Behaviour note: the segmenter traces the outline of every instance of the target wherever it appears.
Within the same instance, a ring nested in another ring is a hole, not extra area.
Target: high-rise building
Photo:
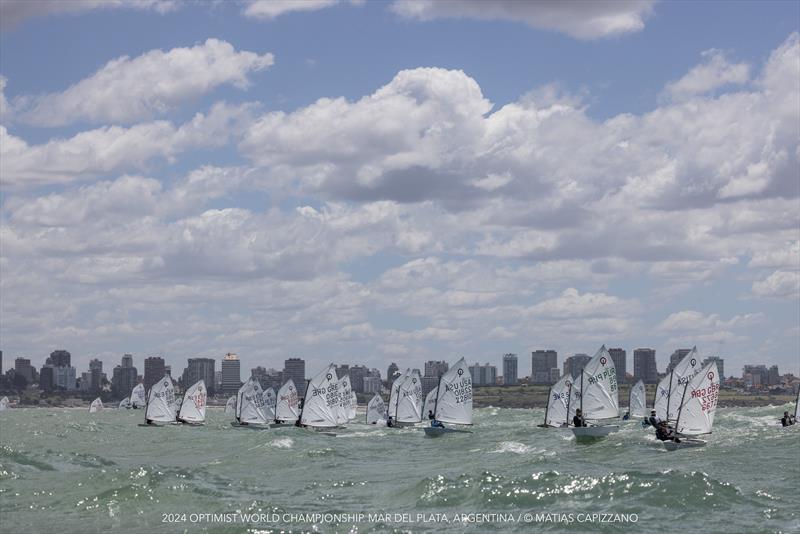
[[[132,389],[137,385],[137,368],[130,366],[125,366],[126,362],[125,356],[123,356],[121,364],[114,367],[112,377],[112,391],[116,399],[123,399],[131,394]]]
[[[504,385],[517,385],[518,381],[518,359],[516,354],[508,354],[503,355],[503,381]],[[548,380],[549,382],[549,375]]]
[[[554,368],[552,369],[551,370],[550,381],[553,385],[554,384],[560,379],[560,372],[558,368]]]
[[[39,377],[39,388],[44,391],[51,391],[55,388],[54,379],[54,368],[51,363],[51,359],[48,358],[45,365],[41,367]]]
[[[779,370],[777,365],[772,365],[768,371],[768,378],[767,385],[770,386],[778,385],[780,382],[780,377]]]
[[[159,357],[149,357],[145,359],[144,368],[144,384],[146,391],[149,391],[151,387],[165,376],[165,363],[163,358]]]
[[[171,365],[165,365],[164,367],[164,371],[165,375],[170,377],[171,378],[172,378],[171,369]]]
[[[338,365],[336,366],[336,370],[337,378],[340,379],[344,376],[349,375],[349,371],[350,369],[349,364],[341,364],[343,365]]]
[[[426,362],[424,366],[425,371],[424,376],[434,377],[438,378],[449,370],[449,364],[445,361],[435,361],[431,360]]]
[[[545,350],[536,350],[532,352],[531,383],[536,384],[551,385],[550,381],[551,369],[558,368],[558,359],[556,350],[547,349]]]
[[[717,356],[709,356],[703,361],[702,365],[705,366],[713,361],[716,363],[718,372],[719,374],[719,378],[721,382],[725,380],[724,365],[724,359]]]
[[[290,358],[285,360],[283,374],[284,381],[292,379],[297,389],[298,395],[302,398],[305,394],[306,385],[305,362],[302,358]]]
[[[77,387],[76,368],[69,366],[71,367],[54,367],[53,370],[54,375],[53,379],[54,383],[54,389],[68,391],[74,391]]]
[[[572,376],[576,379],[578,378],[582,370],[591,359],[589,355],[582,353],[577,353],[565,359],[563,366],[563,374]]]
[[[368,394],[380,394],[382,386],[381,378],[374,376],[367,376],[363,378],[363,393]]]
[[[495,366],[488,363],[483,365],[477,364],[469,367],[473,386],[492,386],[496,385],[497,370]]]
[[[263,390],[270,388],[277,390],[283,383],[283,372],[272,368],[267,369],[263,367],[259,366],[251,370],[251,376],[259,381],[259,382]]]
[[[637,380],[641,379],[645,383],[651,384],[658,383],[659,378],[656,363],[656,353],[655,349],[647,348],[638,348],[634,350],[634,379]]]
[[[215,371],[214,381],[215,387],[215,391],[220,392],[222,391],[222,374],[221,370],[217,370],[219,371]]]
[[[619,348],[610,348],[608,351],[614,363],[615,367],[618,385],[626,382],[626,378],[627,368],[626,363],[627,355],[626,350]]]
[[[691,349],[677,349],[670,355],[670,361],[668,365],[666,370],[666,374],[671,373],[674,368],[678,365],[683,358],[691,352]]]
[[[71,355],[69,351],[63,350],[56,350],[50,353],[50,362],[53,367],[71,367]]]
[[[91,372],[82,372],[80,380],[80,385],[79,389],[83,392],[91,392]]]
[[[355,392],[360,393],[364,392],[363,379],[369,375],[369,369],[362,365],[354,365],[350,367],[350,379],[351,387]]]
[[[97,392],[101,391],[103,374],[102,370],[103,364],[99,359],[92,359],[89,364],[90,382],[89,391],[93,392]]]
[[[121,361],[121,367],[126,368],[132,368],[134,367],[133,362],[133,356],[130,354],[124,354]]]
[[[212,358],[189,358],[185,369],[182,375],[183,388],[187,388],[202,379],[205,383],[208,395],[214,395],[216,388],[214,381],[215,367],[215,360]]]
[[[221,366],[222,374],[222,392],[226,395],[232,395],[236,394],[241,386],[240,360],[235,353],[227,353],[223,358]]]
[[[15,365],[14,369],[16,375],[24,376],[28,384],[33,383],[35,374],[34,372],[34,368],[31,366],[30,359],[20,357],[15,359]]]

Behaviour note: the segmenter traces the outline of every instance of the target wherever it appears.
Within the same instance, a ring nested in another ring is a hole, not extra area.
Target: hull
[[[439,437],[443,436],[447,434],[456,433],[473,433],[469,430],[458,429],[435,427],[427,427],[423,429],[426,436],[431,437]]]
[[[153,424],[139,423],[138,426],[141,427],[150,427],[148,428],[157,427],[161,427],[168,424],[174,424],[172,423],[168,423],[154,422]]]
[[[181,421],[171,422],[170,424],[178,425],[193,426],[204,426],[206,422],[195,422]]]
[[[619,425],[604,425],[602,426],[578,427],[572,427],[571,429],[575,437],[578,442],[590,442],[602,439],[619,430]]]
[[[667,451],[672,451],[689,448],[693,448],[704,447],[708,444],[706,440],[685,438],[679,443],[672,441],[667,441],[663,442],[664,446]]]
[[[230,423],[232,427],[236,428],[240,428],[260,430],[268,429],[269,427],[268,425],[260,424],[242,424],[235,421]]]

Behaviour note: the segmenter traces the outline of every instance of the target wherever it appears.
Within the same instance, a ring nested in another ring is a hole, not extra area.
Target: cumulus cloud
[[[718,314],[711,314],[707,315],[697,311],[691,310],[686,310],[678,312],[672,313],[657,326],[658,330],[667,332],[686,331],[705,331],[722,329],[743,328],[761,324],[766,320],[766,316],[762,312],[742,315],[737,315],[728,320],[722,320]]]
[[[4,0],[0,5],[0,29],[5,30],[12,29],[25,20],[33,17],[63,14],[75,14],[100,9],[123,9],[150,10],[163,14],[177,9],[181,2],[177,0],[39,0],[32,1],[23,0]]]
[[[749,80],[750,68],[746,63],[731,64],[722,51],[714,49],[703,52],[704,62],[696,66],[680,79],[668,84],[665,89],[665,95],[674,100],[686,99],[712,91],[729,84],[744,84]]]
[[[800,272],[780,271],[775,271],[765,279],[756,281],[752,285],[752,293],[758,297],[771,298],[797,299],[800,298]]]
[[[91,76],[80,81],[62,92],[38,96],[24,96],[14,100],[15,115],[18,120],[39,126],[59,126],[76,121],[125,123],[161,115],[189,100],[209,92],[222,84],[230,84],[240,89],[246,89],[250,82],[247,74],[269,68],[274,62],[273,54],[267,53],[262,55],[247,51],[237,52],[229,42],[209,38],[204,43],[188,48],[175,48],[168,51],[153,50],[135,58],[124,56],[110,61]]]
[[[601,0],[560,2],[556,0],[546,0],[534,2],[523,2],[512,0],[451,0],[444,2],[433,0],[395,0],[391,7],[394,12],[404,17],[426,20],[441,18],[470,18],[488,20],[496,19],[522,22],[534,28],[558,31],[579,39],[593,39],[641,31],[645,25],[645,19],[652,13],[654,0],[621,1],[617,0]]]
[[[216,103],[207,114],[198,113],[189,121],[177,127],[170,122],[162,120],[138,124],[130,127],[110,126],[82,132],[67,139],[53,139],[41,145],[29,145],[22,139],[11,134],[4,126],[0,126],[0,172],[3,178],[4,185],[16,188],[65,183],[122,170],[134,168],[142,169],[152,158],[163,158],[170,161],[181,153],[194,148],[221,146],[229,142],[231,136],[243,131],[250,119],[253,108],[250,104],[231,106],[225,103]]]
[[[266,19],[270,20],[289,12],[306,11],[314,11],[333,6],[339,3],[338,0],[247,0],[245,8],[243,12],[244,16],[257,19]]]

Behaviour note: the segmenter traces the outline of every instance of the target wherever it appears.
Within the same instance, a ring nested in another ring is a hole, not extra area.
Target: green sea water
[[[142,411],[109,409],[97,414],[71,409],[13,409],[0,413],[0,532],[441,532],[586,532],[599,531],[800,532],[800,425],[785,430],[776,424],[786,406],[720,409],[706,448],[668,452],[637,423],[624,424],[621,431],[596,444],[577,444],[569,430],[537,428],[543,411],[487,408],[476,410],[474,433],[428,439],[420,429],[379,429],[354,422],[333,437],[295,428],[259,431],[233,428],[220,409],[210,409],[206,427],[167,426],[159,428],[141,428]]]

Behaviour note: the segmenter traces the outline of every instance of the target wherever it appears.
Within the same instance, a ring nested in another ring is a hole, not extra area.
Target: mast
[[[670,378],[667,399],[667,407],[665,420],[669,421],[670,415],[670,404],[671,396],[672,382],[674,375],[674,368],[673,370],[670,374]]]
[[[570,383],[568,393],[567,401],[566,420],[566,425],[569,426],[569,419],[570,407],[571,399],[572,379],[568,382]]]
[[[584,371],[585,370],[581,369],[581,393],[580,402],[581,418],[585,417],[583,413],[583,407],[584,385]]]
[[[682,410],[685,397],[686,391],[688,388],[689,382],[687,381],[684,388],[684,391],[681,398],[681,403],[679,407],[677,416],[676,421],[675,430],[676,436],[678,432],[678,426]]]
[[[147,422],[147,416],[149,404],[149,401],[150,391],[147,391],[146,398],[145,408],[144,413],[144,418],[146,424]],[[152,385],[151,388],[152,390]]]
[[[546,406],[543,424],[547,426],[549,409],[550,402],[552,398],[553,392],[553,386],[549,389],[549,393],[548,400]],[[567,408],[567,412],[568,414],[568,410]]]
[[[297,421],[298,425],[302,424],[301,423],[302,417],[306,403],[307,395],[309,387],[310,382],[309,378],[306,382],[306,383],[303,400],[303,404],[300,410]]]

